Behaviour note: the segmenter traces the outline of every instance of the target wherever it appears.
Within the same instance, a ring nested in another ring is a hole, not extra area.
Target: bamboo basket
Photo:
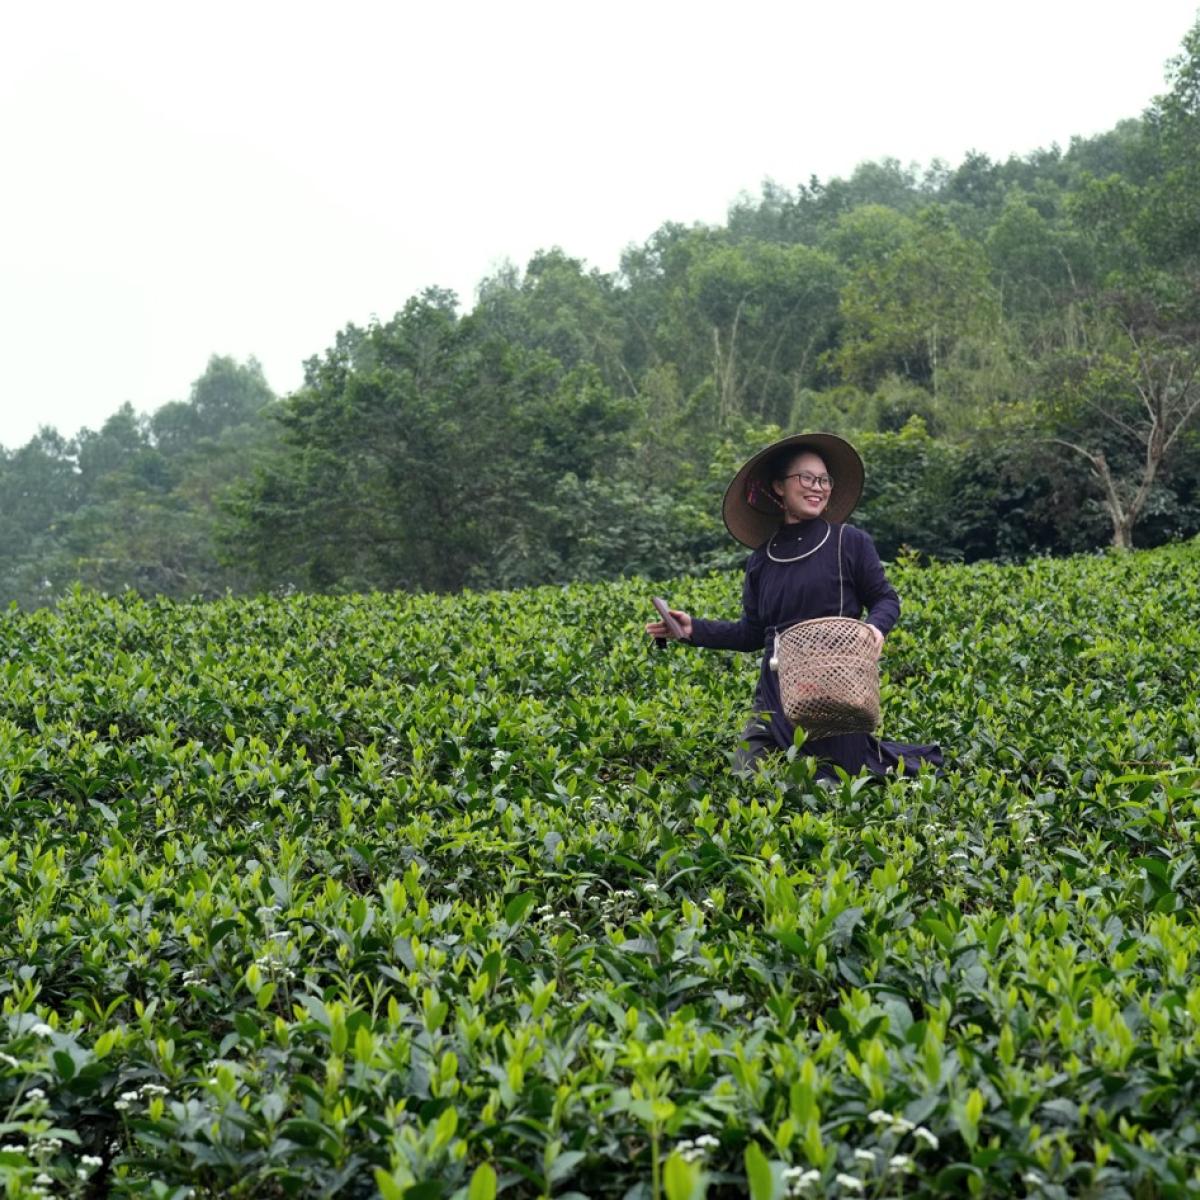
[[[849,617],[829,617],[798,622],[776,634],[771,666],[777,672],[784,715],[813,739],[842,734],[873,731],[880,725],[879,672],[875,638],[864,623]]]

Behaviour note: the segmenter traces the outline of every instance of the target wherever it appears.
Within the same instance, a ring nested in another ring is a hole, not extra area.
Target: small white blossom
[[[892,1115],[881,1109],[876,1109],[868,1114],[868,1119],[872,1124],[879,1125],[892,1125],[895,1119]]]
[[[782,1177],[784,1181],[789,1182],[798,1181],[804,1173],[804,1169],[799,1166],[792,1166],[787,1168],[783,1172]]]
[[[900,1154],[893,1156],[889,1159],[889,1169],[893,1171],[900,1172],[908,1171],[913,1166],[913,1160],[907,1155]]]
[[[1037,1172],[1029,1171],[1022,1176],[1022,1181],[1028,1185],[1039,1187],[1043,1185],[1044,1181],[1042,1177]]]
[[[926,1128],[922,1126],[916,1128],[914,1132],[914,1137],[918,1140],[923,1142],[932,1149],[937,1149],[939,1145],[939,1140],[936,1135]]]
[[[120,1099],[128,1102],[132,1102],[139,1099],[140,1093],[138,1089],[134,1089],[121,1093]]]
[[[80,1161],[83,1165],[89,1167],[98,1167],[103,1165],[103,1159],[99,1156],[83,1154]]]
[[[916,1127],[914,1123],[902,1117],[897,1117],[892,1121],[893,1128],[898,1132],[902,1134],[914,1131]]]
[[[819,1181],[821,1177],[820,1171],[815,1169],[811,1169],[801,1174],[798,1180],[799,1186],[806,1187],[812,1185]]]
[[[42,1172],[35,1178],[34,1182],[39,1185],[44,1186],[51,1186],[54,1182],[53,1178],[44,1172]]]
[[[719,1139],[712,1135],[708,1134],[703,1134],[695,1140],[695,1144],[699,1147],[706,1148],[717,1148],[720,1144]]]
[[[169,1093],[169,1089],[161,1085],[152,1083],[148,1083],[142,1086],[141,1090],[142,1096],[167,1096]]]
[[[848,1190],[856,1192],[862,1192],[865,1188],[863,1182],[857,1178],[844,1173],[838,1173],[835,1178],[835,1182],[840,1186]]]
[[[114,1102],[114,1109],[118,1111],[127,1111],[130,1107],[130,1102],[124,1099],[119,1099]]]
[[[38,1022],[31,1027],[30,1031],[35,1037],[45,1038],[51,1036],[54,1032],[52,1028],[49,1024],[42,1022]]]
[[[859,1148],[855,1150],[853,1156],[857,1160],[874,1164],[875,1160],[875,1154],[871,1151]]]
[[[27,1098],[32,1101],[38,1101],[45,1098],[45,1093],[43,1089],[38,1087],[34,1087],[29,1090],[27,1094]]]
[[[13,1068],[18,1068],[20,1064],[16,1058],[6,1053],[0,1052],[0,1061]]]

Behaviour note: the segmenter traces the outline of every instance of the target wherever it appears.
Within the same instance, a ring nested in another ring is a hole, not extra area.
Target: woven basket
[[[881,723],[878,660],[874,637],[864,623],[846,616],[802,621],[777,634],[771,665],[778,673],[783,712],[790,722],[803,728],[811,739],[856,732],[872,732]]]

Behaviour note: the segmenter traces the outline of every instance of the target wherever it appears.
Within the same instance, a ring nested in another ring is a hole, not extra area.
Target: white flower
[[[0,1052],[0,1061],[9,1066],[15,1068],[19,1067],[19,1061],[14,1057],[6,1053]]]
[[[798,1182],[800,1186],[805,1187],[814,1184],[820,1180],[821,1174],[819,1170],[813,1169],[806,1171],[799,1177]]]
[[[895,1119],[892,1115],[881,1109],[876,1109],[868,1114],[868,1119],[872,1124],[879,1125],[892,1125]]]
[[[914,1137],[918,1140],[923,1142],[932,1149],[937,1149],[939,1145],[939,1139],[929,1130],[922,1126],[916,1128],[914,1132]]]
[[[103,1159],[99,1156],[83,1154],[80,1161],[83,1165],[89,1167],[98,1167],[103,1165]]]
[[[36,1037],[45,1038],[51,1036],[54,1032],[51,1026],[43,1022],[35,1023],[29,1031]]]
[[[1028,1185],[1039,1187],[1043,1185],[1044,1181],[1038,1173],[1033,1171],[1028,1171],[1022,1177],[1022,1181]]]
[[[804,1173],[804,1169],[799,1166],[791,1166],[784,1170],[782,1176],[783,1180],[787,1182],[798,1181]]]
[[[169,1089],[161,1085],[148,1083],[142,1086],[141,1091],[142,1095],[147,1096],[165,1096],[169,1094]]]
[[[53,1178],[44,1172],[42,1172],[35,1178],[34,1182],[39,1185],[46,1186],[51,1186],[54,1182]]]
[[[855,1150],[853,1155],[856,1160],[874,1164],[875,1160],[874,1152],[860,1148]]]
[[[114,1109],[118,1111],[127,1111],[130,1107],[130,1102],[123,1099],[119,1099],[114,1102]]]
[[[135,1089],[121,1093],[120,1099],[130,1103],[139,1099],[140,1094],[139,1090]]]
[[[703,1134],[695,1140],[695,1144],[699,1147],[704,1148],[717,1148],[720,1144],[719,1139],[712,1135],[708,1134]]]
[[[27,1099],[33,1101],[38,1101],[45,1098],[45,1093],[43,1089],[38,1087],[34,1087],[29,1090],[27,1094]]]
[[[914,1131],[916,1127],[914,1123],[902,1117],[898,1117],[893,1120],[893,1128],[902,1134]]]
[[[900,1154],[891,1157],[889,1161],[889,1170],[900,1172],[909,1170],[913,1164],[913,1160],[907,1155]]]
[[[840,1173],[835,1176],[835,1181],[838,1185],[851,1191],[860,1192],[864,1191],[864,1185],[862,1181],[855,1177],[844,1173]]]

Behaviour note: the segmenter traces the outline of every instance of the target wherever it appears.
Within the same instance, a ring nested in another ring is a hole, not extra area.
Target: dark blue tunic
[[[788,626],[796,621],[835,616],[861,617],[865,609],[866,619],[886,636],[899,618],[900,606],[896,592],[888,582],[871,537],[853,526],[828,525],[822,518],[782,526],[770,544],[775,558],[792,558],[820,545],[811,555],[786,564],[771,560],[764,544],[752,553],[745,568],[742,617],[738,622],[693,618],[692,643],[701,647],[763,652],[760,676],[755,695],[755,710],[763,715],[775,744],[783,749],[793,745],[794,728],[783,714],[776,673],[769,668],[776,626]],[[880,774],[898,767],[902,757],[907,773],[914,773],[923,760],[940,767],[943,755],[937,745],[913,745],[884,741],[860,732],[806,741],[803,751],[854,774],[863,769]]]

